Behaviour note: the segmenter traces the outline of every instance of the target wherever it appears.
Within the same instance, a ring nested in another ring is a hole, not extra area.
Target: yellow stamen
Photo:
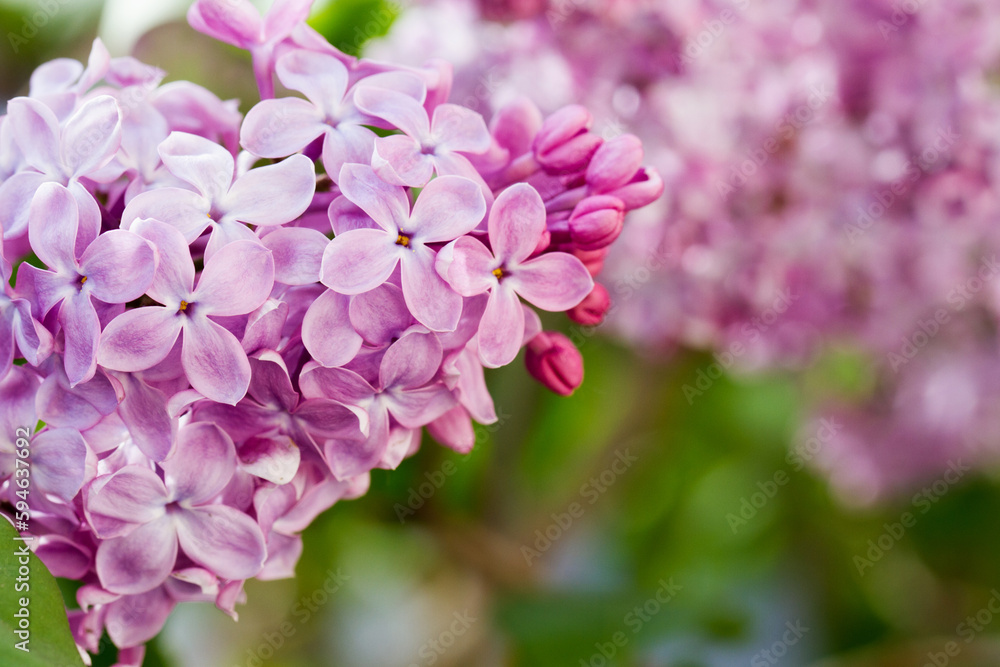
[[[500,268],[498,268],[494,270],[493,269],[492,273],[498,280],[502,278],[504,274],[503,270]]]
[[[89,277],[83,276],[80,281],[81,286],[82,285],[86,283]]]
[[[405,247],[409,247],[410,241],[409,237],[402,234],[399,234],[397,239],[396,244]]]
[[[188,302],[182,300],[179,307],[179,311],[185,311],[188,306]]]

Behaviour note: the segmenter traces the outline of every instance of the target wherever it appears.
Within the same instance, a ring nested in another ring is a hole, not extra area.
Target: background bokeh
[[[181,605],[150,649],[147,665],[228,666],[591,665],[706,667],[737,665],[893,666],[1000,665],[1000,597],[1000,482],[989,466],[968,470],[960,459],[939,475],[874,504],[858,506],[839,495],[808,465],[841,426],[835,417],[814,414],[817,395],[865,396],[872,377],[864,357],[847,348],[826,352],[798,370],[717,375],[713,357],[683,348],[662,355],[630,349],[605,328],[568,330],[584,354],[587,376],[583,387],[568,399],[551,395],[516,368],[487,375],[501,421],[478,429],[476,450],[464,457],[429,442],[395,471],[372,471],[372,490],[359,500],[337,504],[308,530],[296,580],[249,583],[238,625],[209,605]],[[256,97],[245,54],[198,36],[182,21],[186,1],[49,0],[59,10],[28,38],[26,24],[45,1],[0,2],[0,87],[3,101],[23,91],[34,66],[56,56],[83,58],[98,33],[116,56],[130,53],[169,72],[169,79],[189,79],[249,105]],[[383,34],[402,7],[373,0],[318,2],[311,23],[339,47],[356,53],[367,39]],[[14,54],[10,35],[24,35]],[[94,664],[112,664],[108,654]]]

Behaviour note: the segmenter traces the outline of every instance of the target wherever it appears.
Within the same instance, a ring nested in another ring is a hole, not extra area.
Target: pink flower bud
[[[583,360],[579,351],[567,337],[559,333],[543,331],[529,342],[526,352],[526,366],[532,376],[552,391],[563,396],[569,396],[583,382]]]
[[[568,315],[573,321],[586,326],[596,326],[602,322],[611,304],[610,296],[606,288],[599,283],[595,283],[593,290],[580,304],[568,311]]]
[[[643,157],[643,149],[641,141],[633,135],[622,135],[603,144],[595,153],[586,171],[586,181],[593,193],[608,193],[628,184],[641,168]]]
[[[571,239],[582,250],[596,250],[606,247],[617,239],[622,229],[625,211],[623,202],[616,197],[604,195],[596,195],[582,200],[575,208],[569,219],[569,228]]]
[[[596,277],[603,269],[605,259],[608,251],[606,247],[596,250],[584,250],[577,247],[572,249],[571,253],[581,260],[591,275]]]
[[[602,138],[589,132],[593,116],[584,108],[577,105],[570,105],[556,112],[545,120],[533,144],[535,158],[545,171],[551,174],[561,174],[577,172],[585,169],[596,152],[603,142]]]
[[[631,178],[629,182],[611,192],[606,193],[622,200],[626,211],[632,210],[646,206],[657,200],[664,193],[664,183],[657,170],[651,167],[647,167],[640,170]]]

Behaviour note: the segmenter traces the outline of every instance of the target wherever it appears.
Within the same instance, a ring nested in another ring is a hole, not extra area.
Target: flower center
[[[396,241],[396,245],[399,245],[408,248],[410,244],[410,237],[400,233]]]
[[[182,300],[180,303],[178,312],[182,312],[186,311],[189,305],[190,304],[186,301]]]
[[[502,268],[497,268],[492,271],[492,273],[498,280],[502,280],[505,274]]]

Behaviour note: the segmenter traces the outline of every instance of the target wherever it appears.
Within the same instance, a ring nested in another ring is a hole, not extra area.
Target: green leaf
[[[4,519],[0,519],[0,664],[24,667],[77,667],[83,664],[70,632],[64,602],[56,580],[32,552],[28,557],[28,574],[18,583],[21,556],[15,554],[19,549],[30,544],[19,540],[17,531]],[[28,600],[28,653],[14,646],[23,639],[14,634],[19,620],[14,615],[22,609],[20,602],[22,598]],[[17,590],[18,585],[24,588],[26,583],[27,590]]]

